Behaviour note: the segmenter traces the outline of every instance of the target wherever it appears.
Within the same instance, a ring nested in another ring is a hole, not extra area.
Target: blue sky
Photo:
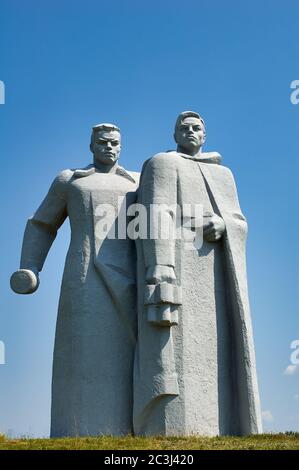
[[[90,162],[89,142],[91,125],[110,120],[121,127],[123,138],[121,164],[128,169],[139,171],[145,159],[162,150],[173,148],[173,127],[178,112],[188,109],[199,111],[207,123],[206,150],[218,150],[222,155],[224,164],[232,169],[237,181],[242,208],[249,221],[248,271],[259,380],[265,429],[274,431],[299,430],[299,371],[283,374],[290,363],[290,342],[299,338],[298,295],[298,149],[299,105],[290,104],[290,83],[299,78],[299,33],[298,26],[299,4],[298,0],[253,0],[249,2],[237,0],[190,0],[186,2],[175,0],[116,0],[109,2],[90,0],[0,0],[0,78],[6,85],[6,103],[0,107],[1,197],[3,214],[1,225],[2,268],[0,274],[0,338],[6,347],[6,365],[0,365],[0,431],[18,435],[46,436],[49,432],[51,364],[59,289],[69,237],[68,223],[61,229],[44,267],[38,292],[31,296],[18,296],[9,290],[9,276],[18,266],[23,232],[26,220],[38,206],[55,175],[64,168],[84,166]]]

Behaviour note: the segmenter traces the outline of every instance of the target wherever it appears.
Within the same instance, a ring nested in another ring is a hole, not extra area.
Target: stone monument
[[[109,233],[118,229],[119,207],[120,199],[126,207],[135,202],[139,175],[125,170],[118,165],[121,144],[119,128],[112,124],[101,124],[93,127],[90,147],[94,157],[94,163],[83,169],[62,171],[55,179],[46,197],[32,218],[28,221],[24,236],[20,267],[11,277],[11,288],[19,294],[30,294],[38,288],[40,272],[60,226],[69,217],[71,229],[71,240],[65,264],[60,297],[54,351],[52,390],[51,437],[106,434],[117,435],[132,433],[133,365],[136,330],[135,246],[127,236],[116,237],[101,236],[101,221],[110,209]]]
[[[200,249],[185,249],[184,241],[177,239],[156,239],[148,237],[137,241],[138,315],[138,337],[134,373],[134,430],[136,434],[149,435],[232,435],[242,435],[261,432],[261,417],[255,363],[255,357],[247,287],[245,251],[247,224],[240,208],[234,179],[230,170],[221,165],[221,156],[216,152],[202,153],[202,147],[206,136],[204,120],[196,112],[183,112],[177,119],[174,136],[177,144],[177,151],[159,153],[145,163],[141,175],[138,202],[150,210],[150,205],[159,205],[170,215],[169,207],[178,206],[184,220],[184,205],[201,204],[203,211],[202,227],[203,239]],[[190,231],[200,228],[195,226]]]

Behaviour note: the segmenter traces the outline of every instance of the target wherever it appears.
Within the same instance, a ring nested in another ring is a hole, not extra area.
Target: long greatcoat
[[[138,341],[135,360],[134,377],[134,429],[136,434],[188,435],[193,434],[245,434],[261,432],[261,420],[247,282],[245,251],[247,224],[240,208],[234,179],[230,170],[220,164],[220,156],[216,154],[203,154],[199,160],[174,152],[159,154],[146,162],[142,171],[139,190],[138,202],[149,208],[151,204],[164,204],[166,208],[175,204],[182,208],[184,204],[203,204],[205,210],[213,211],[223,218],[227,227],[221,241],[205,244],[198,252],[184,251],[180,241],[144,239],[137,242],[138,272]],[[147,268],[156,264],[174,267],[178,285],[164,285],[164,300],[177,305],[179,312],[178,325],[168,327],[155,325],[148,321],[148,309],[150,302],[145,277]]]
[[[112,218],[111,231],[118,223],[119,197],[128,205],[135,202],[138,177],[138,173],[130,173],[119,167],[114,174],[102,174],[91,165],[81,170],[65,170],[56,177],[46,197],[32,218],[28,221],[23,244],[21,267],[26,269],[35,268],[41,271],[48,252],[60,226],[68,216],[71,228],[71,240],[65,264],[60,297],[56,331],[53,366],[51,428],[51,437],[80,435],[125,434],[132,432],[133,364],[136,330],[135,250],[133,241],[126,239],[102,239],[96,235],[96,230],[104,215],[99,208],[101,204],[110,204],[116,211]]]

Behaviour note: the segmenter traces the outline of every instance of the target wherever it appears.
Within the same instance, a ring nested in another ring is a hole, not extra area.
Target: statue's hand
[[[178,286],[175,285],[176,279],[174,268],[172,266],[162,265],[154,265],[149,267],[148,267],[146,275],[147,286],[145,296],[147,304],[147,314],[149,322],[158,326],[170,326],[178,324],[178,308],[176,296],[177,296]]]
[[[210,242],[214,242],[220,240],[222,236],[225,231],[225,223],[223,219],[216,214],[210,212],[206,212],[204,215],[203,234],[206,241]]]
[[[172,266],[162,265],[154,265],[148,267],[146,275],[146,280],[148,284],[158,284],[162,282],[165,282],[173,284],[176,280],[174,269]]]
[[[38,270],[20,269],[13,273],[10,280],[10,284],[11,288],[15,293],[22,294],[29,294],[34,293],[37,289],[39,285],[39,281]]]

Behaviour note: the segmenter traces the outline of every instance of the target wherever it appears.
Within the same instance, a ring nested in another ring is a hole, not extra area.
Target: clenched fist
[[[38,271],[36,270],[33,271],[28,269],[20,269],[13,273],[10,280],[10,284],[12,289],[15,293],[22,294],[29,294],[34,293],[37,289],[39,285],[39,280]]]
[[[203,231],[204,239],[209,242],[214,242],[220,240],[222,236],[225,231],[225,223],[223,219],[216,214],[211,212],[205,212],[204,215]]]

